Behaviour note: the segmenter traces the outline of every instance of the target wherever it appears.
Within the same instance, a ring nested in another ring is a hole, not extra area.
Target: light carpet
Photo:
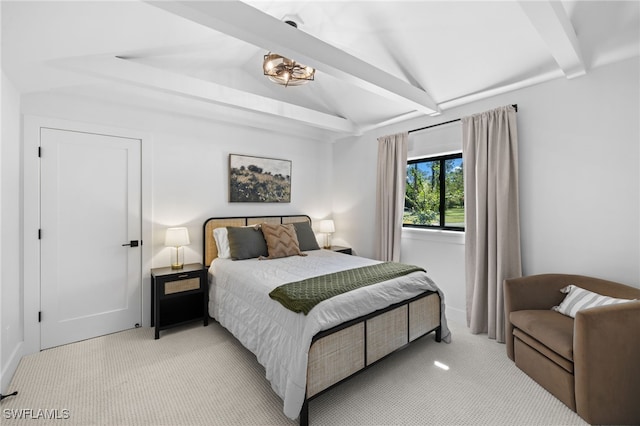
[[[65,425],[297,425],[282,414],[282,402],[272,390],[254,356],[216,322],[206,327],[195,324],[162,332],[160,340],[154,340],[153,328],[139,328],[47,350],[23,358],[10,385],[9,391],[17,390],[19,395],[2,400],[0,417],[3,426],[52,424]],[[505,346],[480,335],[473,335],[463,326],[450,324],[453,341],[449,344],[435,342],[432,334],[423,338],[314,400],[310,404],[310,425],[586,425],[584,421],[518,369],[506,356]],[[435,360],[447,366],[448,370],[435,366]],[[19,414],[28,419],[14,419]]]

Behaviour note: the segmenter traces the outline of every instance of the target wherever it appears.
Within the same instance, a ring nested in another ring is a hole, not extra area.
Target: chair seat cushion
[[[522,310],[510,312],[509,320],[515,327],[521,330],[567,360],[573,362],[573,339],[574,319],[551,310]]]

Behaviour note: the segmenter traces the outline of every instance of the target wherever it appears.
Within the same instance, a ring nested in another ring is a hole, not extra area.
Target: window
[[[463,164],[462,153],[411,160],[407,163],[407,173],[405,202],[403,222],[403,226],[443,229],[464,231],[464,207]]]

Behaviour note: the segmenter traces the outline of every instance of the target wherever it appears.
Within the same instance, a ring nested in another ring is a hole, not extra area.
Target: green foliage
[[[464,227],[465,224],[464,207],[456,207],[445,210],[445,222],[446,226],[453,226]]]
[[[438,158],[430,161],[409,164],[407,168],[407,174],[405,198],[405,204],[404,223],[425,225],[440,226],[440,184],[441,162]],[[444,160],[444,173],[445,199],[443,205],[445,212],[445,223],[449,226],[464,226],[464,197],[463,172],[460,159]]]
[[[420,224],[437,225],[439,221],[439,213],[432,211],[405,211],[403,217],[403,223],[408,224]]]
[[[416,164],[412,164],[407,167],[407,178],[405,198],[405,210],[404,223],[437,225],[439,218],[439,203],[440,197],[439,190],[439,169],[440,167],[438,162],[428,162],[428,168],[420,167]]]
[[[459,207],[464,207],[464,193],[463,172],[462,167],[455,167],[455,162],[448,160],[444,162],[446,166],[445,183],[445,208],[447,209]]]

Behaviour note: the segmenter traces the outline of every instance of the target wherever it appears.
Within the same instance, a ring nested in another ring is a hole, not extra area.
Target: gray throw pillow
[[[268,251],[265,239],[261,230],[258,226],[253,227],[227,227],[227,232],[228,236],[231,259],[236,260],[255,258],[262,256],[268,256]]]
[[[320,249],[320,248],[317,242],[316,237],[311,227],[309,222],[295,222],[293,224],[295,228],[298,240],[300,251],[316,250]]]

